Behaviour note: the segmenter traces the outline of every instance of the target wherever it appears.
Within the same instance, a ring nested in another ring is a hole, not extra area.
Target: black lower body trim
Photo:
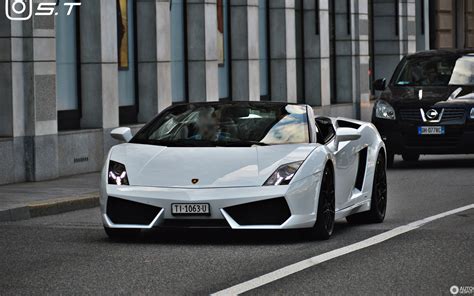
[[[287,203],[284,197],[272,199],[238,205],[226,208],[224,209],[238,224],[243,226],[250,225],[282,225],[291,215],[291,213]]]
[[[115,224],[149,225],[154,220],[161,210],[161,208],[145,204],[135,202],[123,199],[112,197],[108,197],[106,211],[108,218]]]

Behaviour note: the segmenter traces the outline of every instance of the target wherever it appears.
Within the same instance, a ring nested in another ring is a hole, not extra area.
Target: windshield
[[[249,103],[216,103],[214,104],[189,104],[172,107],[159,116],[136,135],[131,142],[136,143],[180,147],[201,147],[224,146],[247,147],[255,145],[271,145],[305,143],[309,143],[309,131],[306,107],[298,105]]]
[[[445,56],[421,57],[406,59],[395,81],[395,85],[404,86],[436,86],[459,85],[474,85],[474,55],[467,55],[462,57],[454,56],[447,57]]]

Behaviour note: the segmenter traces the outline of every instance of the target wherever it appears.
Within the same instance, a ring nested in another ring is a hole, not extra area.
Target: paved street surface
[[[389,201],[386,222],[382,224],[352,226],[343,221],[338,222],[334,236],[329,241],[307,241],[297,232],[182,231],[170,233],[150,233],[141,240],[129,243],[115,243],[108,240],[101,228],[98,208],[22,221],[0,223],[0,295],[41,294],[189,294],[206,295],[238,284],[294,263],[362,240],[414,221],[474,203],[474,157],[462,156],[441,156],[437,157],[424,157],[416,164],[401,163],[398,158],[393,169],[389,171]],[[287,295],[310,294],[341,294],[374,295],[391,294],[414,295],[449,295],[450,286],[474,286],[474,209],[443,218],[379,244],[336,258],[250,291],[247,294],[276,294]]]

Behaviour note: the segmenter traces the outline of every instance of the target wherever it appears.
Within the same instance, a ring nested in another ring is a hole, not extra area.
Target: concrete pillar
[[[322,93],[321,86],[322,78],[328,74],[321,71],[321,62],[322,58],[321,53],[321,29],[327,30],[327,28],[321,28],[321,18],[317,29],[316,17],[320,18],[320,11],[316,11],[316,1],[310,0],[303,0],[304,36],[304,56],[305,84],[304,98],[306,103],[312,106],[321,106],[321,99]],[[329,48],[327,48],[326,57],[329,58]],[[327,40],[327,46],[329,46],[329,40]]]
[[[270,16],[270,65],[272,74],[271,77],[271,92],[273,101],[278,101],[297,102],[296,58],[295,25],[295,5],[294,1],[278,0],[273,0],[269,2]]]
[[[80,32],[81,82],[82,112],[81,127],[86,128],[102,128],[107,129],[115,127],[119,125],[118,108],[119,110],[118,87],[117,24],[117,18],[116,1],[104,0],[96,0],[94,1],[83,1],[80,10]]]
[[[415,15],[416,23],[416,47],[417,51],[428,50],[430,41],[429,34],[429,0],[421,0],[419,1],[415,1],[416,9]]]
[[[334,30],[335,34],[334,39],[335,52],[332,58],[335,59],[333,69],[335,73],[332,78],[335,85],[334,94],[331,94],[334,102],[337,103],[352,103],[354,99],[353,88],[353,77],[354,75],[353,70],[354,66],[353,61],[353,54],[354,50],[353,45],[353,14],[352,16],[354,1],[345,1],[339,0],[337,1],[329,1],[329,4],[333,6],[331,17],[335,17]]]
[[[399,1],[391,0],[378,0],[373,2],[374,8],[373,10],[374,16],[374,79],[385,78],[388,80],[392,75],[395,68],[400,60],[401,54],[400,48],[402,43],[400,43],[401,34],[400,33],[400,17],[396,18],[396,11],[400,9],[400,5],[396,6]]]
[[[12,161],[11,165],[4,166],[0,163],[12,176],[9,181],[37,181],[58,177],[57,138],[56,80],[55,22],[53,16],[33,16],[29,20],[19,21],[8,21],[5,16],[4,5],[0,12],[0,33],[3,37],[0,46],[0,73],[1,78],[0,87],[2,94],[0,101],[0,122],[2,126],[0,130],[1,135],[11,137],[12,149],[11,154],[6,153]]]
[[[137,0],[137,32],[138,54],[138,81],[139,109],[138,118],[139,122],[147,122],[172,103],[171,92],[171,76],[170,53],[170,4],[169,0],[159,1]]]
[[[4,5],[0,5],[0,89],[2,90],[2,94],[0,97],[0,137],[13,137],[14,133],[13,102],[14,104],[13,97],[12,64],[13,66],[12,55],[12,43],[16,44],[23,39],[12,36],[12,22],[6,17]]]
[[[330,55],[330,29],[329,6],[329,0],[319,0],[319,13],[320,23],[319,27],[320,31],[319,37],[320,51],[320,69],[321,73],[320,77],[321,93],[321,106],[327,106],[331,104],[331,84],[330,80],[331,78]]]
[[[189,102],[210,101],[216,101],[219,99],[218,88],[218,64],[217,41],[217,5],[216,0],[187,0],[187,25],[188,75]]]
[[[22,73],[22,60],[18,60],[18,54],[22,53],[22,44],[24,40],[20,33],[22,28],[15,29],[15,36],[13,30],[12,25],[19,22],[10,22],[5,15],[5,5],[0,5],[0,88],[1,92],[0,99],[0,165],[0,184],[26,181],[25,168],[25,151],[24,147],[25,131],[24,119],[25,97],[22,93],[21,85],[25,82]]]
[[[399,20],[400,54],[401,58],[407,54],[414,53],[416,52],[416,5],[415,0],[399,0]]]
[[[352,83],[353,87],[353,101],[355,104],[356,110],[356,117],[360,118],[362,110],[367,113],[370,113],[370,81],[368,71],[369,73],[369,24],[368,13],[369,9],[367,0],[359,0],[358,3],[352,3],[351,13],[352,31],[352,45],[353,51],[352,55],[353,63],[353,79]]]
[[[237,86],[232,88],[232,98],[235,100],[244,100],[257,101],[260,99],[259,50],[259,27],[258,0],[230,0],[230,14],[231,30],[230,34],[231,40],[232,80],[232,85]]]

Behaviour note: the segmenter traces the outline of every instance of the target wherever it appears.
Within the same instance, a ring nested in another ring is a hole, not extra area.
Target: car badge
[[[439,113],[438,111],[434,109],[431,109],[426,112],[426,117],[431,120],[436,119],[438,117]]]
[[[199,181],[199,179],[195,179],[197,178],[191,180],[192,184],[197,184]]]
[[[421,88],[418,92],[419,101],[420,100],[424,99],[423,98],[423,91]]]

